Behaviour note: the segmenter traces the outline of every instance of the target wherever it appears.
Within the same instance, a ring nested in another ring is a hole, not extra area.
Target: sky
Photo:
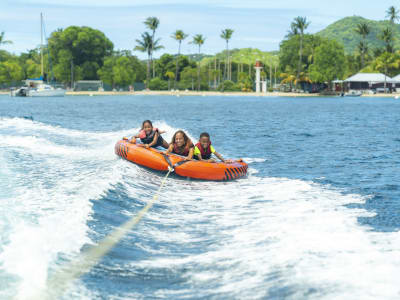
[[[146,29],[143,23],[148,16],[159,17],[160,25],[155,35],[161,39],[161,43],[165,48],[156,53],[155,57],[165,53],[177,53],[178,44],[170,35],[179,28],[190,36],[182,43],[182,54],[197,53],[197,47],[189,43],[195,34],[202,34],[207,38],[202,48],[202,53],[213,54],[224,49],[225,41],[220,38],[221,31],[226,28],[234,29],[229,48],[257,48],[264,51],[278,50],[280,41],[284,38],[294,18],[298,16],[306,17],[311,22],[307,32],[312,33],[318,32],[330,24],[344,17],[356,15],[375,20],[385,19],[387,9],[392,5],[400,7],[396,1],[337,0],[333,1],[317,0],[298,1],[256,0],[165,0],[63,0],[0,0],[0,31],[5,31],[5,39],[14,42],[10,45],[3,45],[2,49],[17,54],[37,47],[40,43],[40,12],[44,15],[45,28],[47,36],[54,30],[74,25],[79,26],[88,26],[102,31],[113,42],[115,50],[134,50],[135,42]],[[135,55],[144,58],[145,54],[134,51]]]

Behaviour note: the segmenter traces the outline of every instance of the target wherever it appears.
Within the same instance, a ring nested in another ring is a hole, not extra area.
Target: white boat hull
[[[49,85],[42,84],[38,87],[40,88],[23,87],[15,90],[11,90],[10,95],[14,97],[61,97],[65,96],[66,90],[61,88],[55,88]]]
[[[49,90],[29,90],[27,94],[28,97],[61,97],[65,96],[66,90],[62,89],[54,89]]]

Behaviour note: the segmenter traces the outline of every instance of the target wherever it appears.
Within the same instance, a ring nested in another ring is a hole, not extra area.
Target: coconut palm
[[[176,89],[176,84],[178,76],[178,62],[180,55],[181,44],[184,39],[188,37],[187,33],[186,35],[182,30],[176,30],[172,35],[171,37],[176,40],[178,41],[178,53],[176,59],[176,68],[174,84],[174,89]]]
[[[385,77],[384,86],[384,90],[386,94],[386,86],[387,84],[386,77],[388,73],[388,69],[391,68],[396,68],[399,66],[399,62],[397,58],[396,60],[395,54],[387,52],[385,52],[375,60],[375,68],[380,71],[384,73]]]
[[[368,49],[368,44],[364,41],[360,41],[358,45],[357,46],[359,53],[360,51],[361,65],[361,69],[365,68],[364,67],[364,63],[365,59],[364,55],[367,53],[368,53],[369,47]]]
[[[398,19],[399,21],[399,11],[393,6],[390,6],[386,12],[387,13],[386,16],[393,25]]]
[[[0,46],[3,45],[8,44],[12,44],[12,41],[8,40],[4,40],[4,38],[5,32],[3,32],[5,31],[1,32],[0,37]]]
[[[287,38],[289,39],[290,38],[296,35],[298,35],[298,30],[295,24],[292,21],[290,29],[287,34],[286,37]]]
[[[155,32],[159,25],[159,19],[155,17],[148,17],[144,22],[144,23],[152,32],[152,41],[154,41],[155,36]],[[152,66],[153,72],[153,77],[155,77],[155,67],[153,61],[153,53],[155,50],[152,46],[151,51],[150,62]]]
[[[355,28],[356,33],[357,33],[362,37],[362,41],[359,45],[359,49],[361,54],[361,69],[364,68],[364,58],[367,51],[368,46],[367,41],[366,39],[370,32],[370,28],[368,24],[365,22],[361,22],[363,23],[358,24],[356,30]]]
[[[306,17],[302,17],[298,16],[292,23],[292,28],[296,28],[298,33],[300,37],[299,58],[297,71],[296,80],[296,85],[299,81],[301,71],[302,61],[303,40],[304,32],[308,27],[311,23],[307,21]]]
[[[233,34],[234,30],[230,29],[224,29],[226,30],[222,30],[220,37],[226,41],[227,58],[226,61],[224,74],[224,78],[225,80],[230,79],[229,74],[227,78],[227,75],[228,67],[229,51],[229,41]]]
[[[134,49],[142,52],[147,53],[148,57],[147,63],[146,82],[146,88],[148,88],[150,77],[150,59],[152,51],[158,50],[164,47],[160,45],[159,44],[160,39],[153,41],[152,37],[148,32],[144,32],[141,36],[141,39],[136,39],[137,44],[138,44]]]
[[[386,49],[386,52],[393,53],[394,49],[393,48],[393,41],[394,37],[393,36],[393,32],[391,28],[387,27],[382,31],[382,32],[379,37],[382,41],[384,41]]]
[[[199,57],[201,52],[201,47],[204,43],[206,38],[201,35],[202,34],[198,34],[193,37],[192,45],[193,44],[198,45]],[[200,91],[200,61],[198,61],[197,80],[198,78],[198,91]]]
[[[173,72],[169,71],[168,71],[164,74],[167,78],[168,76],[168,90],[170,90],[170,82],[173,78],[174,80],[175,74]]]

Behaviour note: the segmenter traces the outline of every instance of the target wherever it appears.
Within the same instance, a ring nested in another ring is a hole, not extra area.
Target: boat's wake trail
[[[1,234],[0,265],[4,272],[10,275],[6,284],[7,289],[1,289],[0,296],[6,297],[17,294],[17,298],[28,299],[33,292],[45,284],[48,270],[56,261],[78,252],[85,243],[92,243],[88,237],[89,228],[87,224],[92,212],[92,201],[101,198],[103,194],[121,180],[121,169],[124,163],[113,154],[114,141],[129,132],[102,133],[82,132],[48,125],[24,119],[15,118],[13,119],[0,119],[0,158],[2,162],[0,190],[1,208],[0,220]]]
[[[88,291],[80,280],[70,291],[73,298],[94,298],[96,294],[113,298],[115,290],[107,288],[115,281],[120,297],[144,298],[148,297],[171,298],[237,298],[344,299],[398,299],[400,290],[400,238],[398,233],[375,233],[358,223],[358,217],[372,215],[365,210],[345,207],[350,203],[364,203],[367,198],[357,195],[346,195],[333,188],[299,180],[257,177],[256,169],[246,178],[228,183],[191,181],[170,177],[157,203],[136,228],[117,246],[122,254],[117,263],[111,257],[96,267],[106,275],[96,274],[96,283]],[[116,132],[85,132],[52,126],[30,120],[16,119],[0,119],[0,236],[0,299],[15,296],[20,299],[28,299],[40,289],[45,287],[48,275],[66,261],[75,259],[85,244],[94,244],[90,237],[101,231],[102,236],[121,223],[109,221],[116,216],[126,218],[135,215],[153,195],[160,183],[162,176],[117,158],[114,152],[114,143],[122,137],[134,134],[139,128]],[[142,288],[141,276],[158,280],[159,286]],[[163,137],[169,141],[176,129],[162,122],[154,123],[169,132]],[[262,164],[265,158],[249,158],[249,162]],[[122,202],[108,203],[111,193]],[[99,212],[93,208],[102,204],[106,207]]]

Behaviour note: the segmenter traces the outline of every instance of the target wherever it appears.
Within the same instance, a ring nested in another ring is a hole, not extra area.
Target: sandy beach
[[[246,92],[229,92],[207,91],[199,91],[201,92],[193,91],[139,91],[135,92],[121,91],[67,91],[66,95],[73,96],[104,96],[127,95],[133,95],[131,96],[140,95],[157,95],[180,96],[241,96],[264,97],[330,97],[332,96],[323,95],[316,93],[311,94],[307,93],[279,92],[266,93]],[[400,93],[392,93],[390,94],[363,94],[362,97],[387,97],[389,98],[400,97]],[[9,94],[9,91],[2,90],[0,94]]]

